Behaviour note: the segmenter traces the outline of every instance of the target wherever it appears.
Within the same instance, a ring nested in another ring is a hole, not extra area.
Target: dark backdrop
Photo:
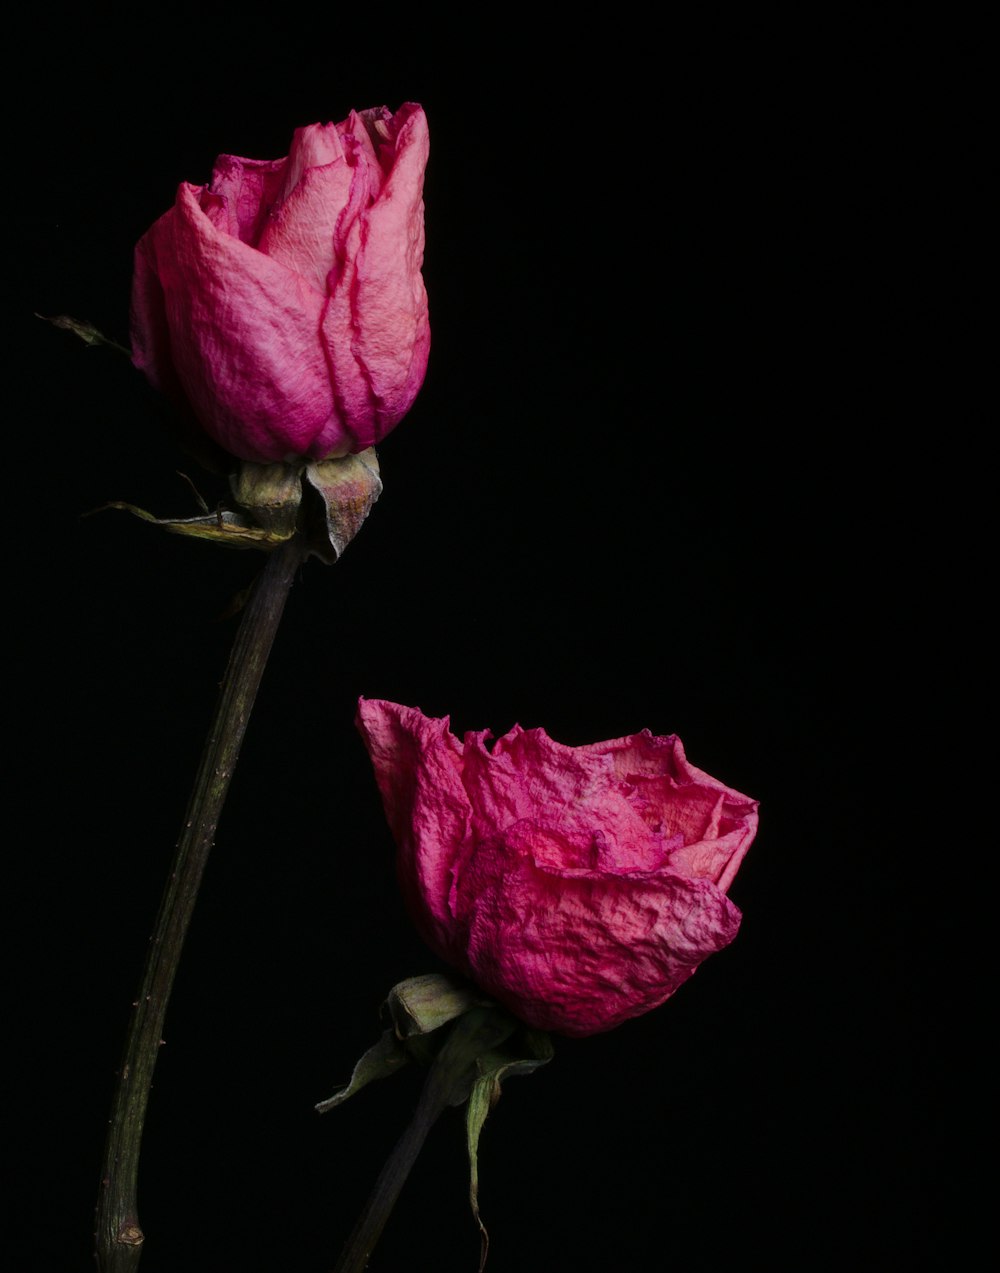
[[[898,399],[922,299],[909,274],[916,232],[905,216],[928,134],[911,95],[888,86],[914,73],[898,33],[780,29],[749,20],[653,34],[621,18],[543,33],[530,13],[426,25],[418,10],[319,20],[273,14],[266,25],[137,28],[132,15],[98,8],[24,40],[33,92],[21,101],[10,316],[23,404],[6,426],[23,444],[7,485],[24,508],[16,536],[9,701],[20,708],[7,827],[16,864],[13,1051],[28,1075],[14,1242],[18,1269],[87,1269],[102,1135],[129,1004],[234,624],[223,612],[258,569],[256,557],[171,538],[118,512],[79,516],[112,498],[168,514],[194,511],[181,469],[213,498],[217,489],[173,445],[164,406],[121,356],[85,346],[31,316],[69,312],[125,340],[132,246],[185,180],[206,181],[216,152],[282,156],[294,127],[374,104],[421,100],[431,125],[425,272],[434,334],[430,370],[416,406],[380,449],[386,492],[339,565],[308,564],[295,585],[247,738],[175,988],[149,1112],[141,1184],[145,1271],[327,1269],[416,1098],[415,1075],[398,1078],[320,1120],[312,1112],[377,1034],[379,1002],[394,981],[439,966],[411,930],[396,892],[391,841],[352,716],[361,693],[451,715],[456,730],[538,725],[568,744],[641,730],[680,734],[694,763],[761,801],[761,831],[731,892],[745,916],[740,936],[661,1009],[601,1037],[560,1042],[550,1067],[509,1084],[481,1139],[481,1199],[495,1273],[559,1270],[902,1267],[936,1240],[940,1214],[924,1205],[930,1173],[914,960],[920,918],[882,773],[900,727],[889,705],[908,681],[898,656],[919,526],[899,520],[897,497],[908,424]],[[477,1263],[460,1120],[450,1116],[433,1132],[371,1267],[468,1273]]]

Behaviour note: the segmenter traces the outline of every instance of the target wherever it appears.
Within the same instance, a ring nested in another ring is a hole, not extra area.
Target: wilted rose
[[[687,762],[680,739],[643,733],[577,748],[558,744],[542,730],[516,727],[488,749],[489,731],[469,732],[462,742],[450,732],[448,719],[430,719],[416,709],[378,700],[360,700],[358,724],[373,763],[385,810],[399,850],[399,875],[407,904],[424,939],[439,954],[530,1025],[575,1036],[603,1031],[664,1002],[695,970],[700,962],[732,941],[742,916],[725,894],[757,830],[757,802],[729,788]]]
[[[226,450],[242,459],[266,463],[300,457],[318,459],[360,451],[381,440],[411,406],[425,374],[430,340],[426,298],[421,272],[424,242],[422,188],[428,149],[427,123],[421,106],[409,103],[393,114],[383,107],[352,113],[344,123],[309,126],[296,131],[288,158],[267,162],[220,155],[209,186],[180,185],[174,207],[158,220],[137,245],[132,308],[133,359],[156,386],[189,402],[204,429]]]

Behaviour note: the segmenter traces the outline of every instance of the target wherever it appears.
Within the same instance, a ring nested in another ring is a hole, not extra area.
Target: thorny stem
[[[203,752],[149,949],[141,988],[133,1008],[113,1102],[96,1213],[96,1258],[100,1273],[136,1273],[145,1237],[139,1224],[136,1197],[141,1140],[150,1087],[169,997],[201,881],[253,704],[292,582],[305,553],[299,535],[268,555],[267,562],[242,617]]]

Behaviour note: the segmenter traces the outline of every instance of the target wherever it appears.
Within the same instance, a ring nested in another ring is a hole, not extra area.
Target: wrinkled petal
[[[385,175],[391,170],[394,156],[392,149],[387,153],[384,167],[380,153],[394,117],[384,106],[358,112],[352,111],[347,120],[336,126],[345,150],[350,149],[357,157],[357,161],[366,171],[372,198],[376,198],[381,191]],[[400,113],[408,109],[404,107]]]
[[[226,232],[251,246],[256,246],[273,208],[279,201],[285,186],[286,159],[271,161],[256,161],[229,155],[221,155],[216,160],[209,190],[223,200],[227,215]]]
[[[171,356],[172,344],[164,292],[157,267],[156,243],[164,241],[172,243],[172,210],[158,220],[137,246],[135,252],[130,321],[134,364],[145,373],[155,388],[174,397],[181,392],[181,385]]]
[[[355,329],[354,352],[367,383],[372,403],[372,419],[356,431],[358,443],[368,446],[380,440],[410,408],[425,375],[430,343],[427,302],[421,271],[424,249],[422,180],[428,152],[427,120],[420,108],[404,108],[397,114],[396,159],[373,206],[361,213],[361,233],[352,298]]]
[[[488,828],[511,823],[521,818],[538,819],[541,810],[547,822],[557,822],[568,835],[579,834],[589,843],[598,824],[604,841],[610,845],[619,869],[650,869],[663,863],[661,840],[654,836],[624,797],[624,786],[616,777],[607,757],[591,749],[567,747],[550,739],[543,729],[523,730],[517,727],[497,741],[491,753],[485,746],[486,732],[467,735],[464,775],[476,823]]]
[[[451,870],[457,848],[468,834],[468,805],[461,779],[461,744],[450,732],[449,721],[424,717],[418,710],[374,700],[359,701],[358,724],[370,756],[388,820],[400,852],[399,873],[405,898],[420,932],[434,949],[445,950],[451,947],[453,920],[448,904],[451,882]]]
[[[393,428],[412,403],[425,374],[430,335],[421,269],[423,250],[423,174],[428,152],[426,120],[420,106],[410,103],[394,115],[383,107],[352,113],[342,124],[313,124],[296,132],[287,159],[258,161],[225,154],[217,158],[210,187],[180,186],[175,207],[154,225],[137,247],[132,307],[133,360],[158,387],[187,402],[213,439],[237,457],[264,463],[300,456],[316,459],[362,451]]]
[[[333,125],[314,125],[296,132],[285,170],[285,186],[282,197],[264,225],[258,243],[259,250],[299,274],[324,296],[327,292],[328,276],[334,265],[334,232],[349,197],[352,177],[337,130]]]
[[[494,863],[498,870],[477,888],[469,930],[468,963],[472,979],[533,1026],[570,1035],[586,1035],[607,1029],[660,1005],[694,973],[699,963],[734,939],[741,918],[738,909],[708,881],[671,876],[656,880],[606,879],[600,882],[546,877],[525,860],[513,865],[506,855]]]
[[[640,734],[574,749],[557,743],[541,729],[513,729],[488,749],[489,731],[470,732],[461,743],[451,734],[447,720],[431,720],[415,709],[376,700],[360,700],[358,717],[397,846],[401,885],[418,927],[432,948],[532,1026],[577,1035],[606,1030],[665,1001],[705,958],[729,943],[739,927],[740,913],[724,894],[757,828],[757,804],[687,763],[679,738]]]
[[[171,357],[179,379],[196,412],[218,442],[235,455],[260,461],[282,460],[290,454],[310,454],[312,442],[334,413],[324,354],[315,337],[324,301],[297,275],[219,229],[201,205],[199,189],[182,184],[172,216],[161,219],[150,233],[171,336]],[[208,196],[209,209],[220,206],[215,196]]]
[[[343,151],[337,126],[333,124],[314,124],[295,130],[285,170],[285,178],[282,201],[291,198],[301,180],[312,168],[321,168],[338,162],[343,159]]]
[[[358,361],[355,348],[359,320],[356,313],[357,265],[362,239],[362,213],[375,197],[381,178],[380,171],[362,126],[359,130],[363,140],[350,132],[344,139],[350,174],[349,189],[335,228],[333,243],[334,264],[328,279],[328,299],[323,318],[323,335],[333,393],[339,415],[350,431],[355,447],[365,438],[376,439],[375,408],[369,383]]]
[[[671,867],[684,874],[712,879],[724,891],[729,888],[756,833],[757,825],[757,802],[728,787],[688,762],[679,738],[674,740],[671,780],[667,784],[644,770],[659,741],[648,734],[624,741],[641,743],[642,754],[637,766],[635,751],[627,757],[616,756],[616,765],[629,764],[640,771],[627,774],[636,787],[630,800],[636,808],[642,807],[644,818],[656,820],[665,837],[682,837],[683,844],[672,853]]]

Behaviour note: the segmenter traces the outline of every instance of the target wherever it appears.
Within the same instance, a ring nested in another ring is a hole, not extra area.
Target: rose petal
[[[333,125],[314,125],[296,132],[285,172],[285,187],[281,198],[261,232],[258,244],[259,250],[299,274],[324,296],[327,292],[328,276],[335,263],[334,233],[350,194],[352,175],[337,130]]]
[[[653,882],[624,879],[601,881],[550,879],[523,860],[513,867],[507,856],[497,858],[492,880],[479,880],[469,935],[468,962],[472,978],[530,1025],[571,1035],[586,1035],[608,1029],[660,1005],[694,973],[700,961],[726,946],[737,933],[741,913],[711,882],[673,876]]]
[[[373,404],[373,420],[356,430],[358,444],[370,445],[380,440],[410,408],[425,375],[430,343],[426,296],[421,271],[424,250],[423,175],[428,153],[428,133],[424,111],[412,105],[402,108],[395,118],[392,139],[395,149],[394,161],[375,203],[361,213],[361,240],[356,263],[357,273],[352,298],[355,337],[352,348],[366,379]]]
[[[375,197],[381,177],[364,129],[358,125],[363,141],[349,133],[343,138],[349,165],[350,185],[334,230],[333,245],[334,266],[328,277],[328,298],[323,317],[323,341],[338,416],[350,433],[354,448],[361,447],[365,438],[375,438],[376,409],[368,379],[358,361],[355,350],[358,321],[356,317],[357,263],[362,241],[362,213]]]
[[[156,264],[156,243],[172,241],[173,210],[164,214],[138,243],[135,250],[130,319],[132,338],[132,358],[134,365],[145,373],[154,387],[174,397],[181,392],[181,385],[171,357],[171,340],[166,308],[166,300]]]
[[[321,459],[365,449],[395,425],[412,403],[425,373],[429,343],[426,301],[420,270],[423,247],[422,180],[427,154],[427,128],[422,109],[411,102],[394,115],[383,107],[352,113],[342,124],[313,124],[295,132],[288,158],[263,162],[224,154],[217,159],[210,188],[181,185],[175,207],[155,224],[137,247],[133,303],[133,360],[158,386],[187,401],[205,430],[234,456],[266,463],[294,457]]]
[[[472,732],[460,744],[443,720],[430,720],[417,710],[379,701],[361,700],[358,715],[399,853],[399,876],[409,907],[430,946],[531,1025],[580,1035],[607,1029],[662,1002],[691,975],[701,960],[733,940],[741,915],[724,894],[757,828],[756,803],[687,763],[680,740],[641,734],[574,749],[555,742],[544,731],[515,728],[487,750],[488,731]]]
[[[541,820],[559,825],[567,835],[575,835],[589,846],[597,827],[620,870],[653,869],[663,864],[662,842],[653,836],[623,794],[623,786],[607,756],[595,749],[569,747],[552,740],[543,729],[523,730],[517,727],[497,741],[491,753],[485,747],[486,732],[466,735],[464,778],[477,826],[492,828],[525,819]]]
[[[272,209],[278,202],[284,189],[287,160],[261,161],[220,154],[216,159],[209,191],[224,200],[228,219],[227,232],[255,248]]]
[[[210,213],[202,209],[199,189],[183,183],[173,212],[157,222],[147,236],[164,296],[173,363],[183,387],[207,429],[223,447],[241,458],[264,462],[285,459],[289,454],[312,455],[314,439],[328,426],[334,407],[323,351],[315,336],[324,301],[297,275],[214,226]]]
[[[407,903],[425,940],[439,951],[451,951],[454,925],[449,903],[452,864],[468,830],[468,804],[461,780],[461,744],[450,732],[448,719],[434,720],[416,710],[383,701],[359,699],[357,723],[370,755],[389,823],[399,848],[399,876]]]

